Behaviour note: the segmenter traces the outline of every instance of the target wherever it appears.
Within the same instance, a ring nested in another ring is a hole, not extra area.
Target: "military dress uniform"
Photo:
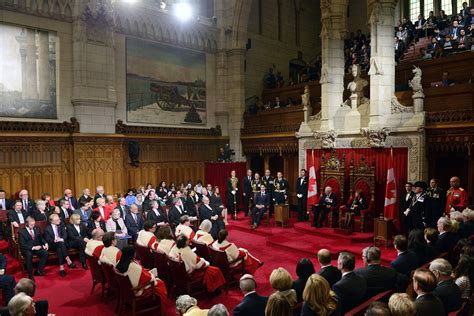
[[[443,216],[446,206],[446,194],[445,190],[439,187],[432,188],[430,187],[427,191],[427,196],[429,197],[428,201],[428,206],[426,209],[425,219],[424,220],[428,228],[429,227],[436,228],[438,219]]]
[[[259,192],[260,192],[260,186],[264,183],[259,179],[253,179],[251,180],[252,194],[252,201],[254,201],[256,193]]]
[[[273,199],[276,205],[277,204],[282,204],[286,202],[286,198],[288,195],[288,190],[289,184],[288,186],[288,181],[284,178],[278,179],[277,177],[274,182],[274,195]]]
[[[447,194],[447,199],[445,212],[449,215],[451,211],[459,211],[461,212],[467,207],[468,203],[468,196],[467,191],[465,191],[462,187],[456,188],[451,187],[448,191]]]
[[[240,202],[240,183],[237,177],[229,177],[227,180],[226,185],[227,189],[226,196],[226,206],[232,213],[234,210],[234,204],[235,206],[237,211],[239,210]]]
[[[270,205],[269,209],[270,215],[272,215],[274,211],[274,177],[270,175],[271,176],[263,176],[262,179],[262,183],[265,185],[267,194],[270,194]]]

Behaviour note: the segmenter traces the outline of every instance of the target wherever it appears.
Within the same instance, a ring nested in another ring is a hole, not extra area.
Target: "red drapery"
[[[346,174],[344,192],[345,192],[344,203],[346,202],[350,194],[349,169],[350,163],[353,158],[355,165],[359,163],[361,157],[365,158],[367,163],[371,163],[375,158],[375,180],[376,184],[375,191],[375,206],[376,204],[375,217],[384,211],[384,198],[388,163],[390,156],[390,148],[377,149],[371,148],[361,148],[359,149],[336,149],[337,156],[340,158],[345,154],[345,170]],[[404,190],[405,183],[407,180],[407,172],[408,148],[393,148],[394,168],[398,197]],[[318,190],[321,190],[320,173],[321,158],[323,154],[329,155],[330,150],[313,149],[315,150],[307,149],[307,169],[309,169],[313,161],[315,167],[318,186]],[[395,222],[398,228],[399,221],[397,217]]]
[[[226,195],[227,189],[226,182],[229,177],[232,170],[236,170],[236,175],[240,183],[239,192],[240,197],[243,189],[241,180],[246,176],[246,162],[231,162],[227,163],[211,162],[205,162],[205,174],[206,184],[210,183],[214,186],[218,186],[220,190],[221,197],[225,206],[226,203]],[[241,209],[239,204],[238,209]]]

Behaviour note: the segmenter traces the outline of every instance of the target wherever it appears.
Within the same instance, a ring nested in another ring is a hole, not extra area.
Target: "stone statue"
[[[308,85],[306,85],[304,89],[304,93],[301,95],[303,108],[304,114],[304,122],[307,123],[308,123],[309,119],[312,114],[312,110],[310,96],[310,90]]]
[[[412,88],[413,92],[413,98],[424,98],[424,95],[421,81],[422,79],[422,70],[418,67],[414,66],[414,68],[412,71],[414,75],[413,79],[408,81],[408,85]]]
[[[340,106],[348,106],[354,110],[356,110],[359,105],[369,103],[369,99],[364,96],[364,89],[368,84],[367,80],[361,78],[361,71],[359,65],[351,65],[351,71],[354,79],[348,84],[347,88],[351,93],[350,97]]]
[[[389,128],[383,127],[385,128],[379,129],[373,129],[365,128],[361,129],[361,134],[366,137],[367,137],[368,141],[370,147],[375,148],[384,148],[385,146],[385,141],[390,132]]]
[[[326,133],[317,133],[317,138],[321,140],[321,148],[326,149],[332,149],[336,147],[336,142],[337,134],[335,130],[330,130]]]

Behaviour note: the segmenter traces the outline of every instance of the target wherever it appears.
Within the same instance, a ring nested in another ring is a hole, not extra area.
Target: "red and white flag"
[[[311,164],[309,168],[308,191],[308,196],[307,194],[308,200],[308,205],[315,205],[317,202],[317,185],[315,169],[314,162],[314,151],[312,151],[312,160]]]
[[[396,218],[397,210],[396,208],[397,204],[397,194],[395,174],[394,170],[393,155],[393,148],[390,152],[390,157],[388,162],[387,173],[387,177],[385,193],[384,214],[384,218],[394,219]]]

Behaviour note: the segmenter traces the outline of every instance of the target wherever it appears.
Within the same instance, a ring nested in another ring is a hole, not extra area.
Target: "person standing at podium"
[[[273,199],[276,205],[277,204],[283,204],[287,201],[288,197],[288,186],[289,188],[288,182],[283,176],[282,172],[277,172],[277,177],[274,181],[274,194]]]
[[[297,207],[298,215],[298,221],[306,221],[307,219],[307,205],[308,183],[308,179],[306,169],[301,169],[300,172],[300,176],[297,181],[296,184],[296,190],[298,201]]]

